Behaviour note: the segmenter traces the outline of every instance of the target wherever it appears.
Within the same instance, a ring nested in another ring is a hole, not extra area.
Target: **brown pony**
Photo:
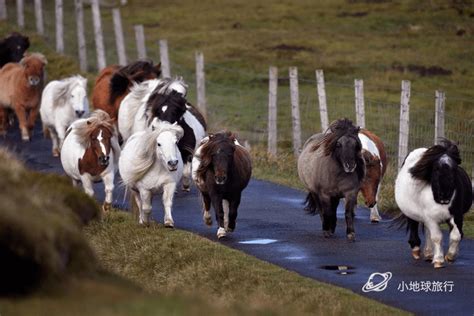
[[[193,169],[197,171],[193,174],[193,178],[202,195],[204,210],[204,220],[207,225],[211,225],[212,223],[210,212],[211,202],[215,211],[217,220],[219,227],[217,233],[219,239],[226,236],[226,232],[232,232],[236,227],[237,210],[239,206],[242,192],[246,187],[250,179],[252,170],[250,156],[247,150],[239,144],[234,135],[229,132],[220,132],[203,139],[202,144],[196,151],[193,161]]]
[[[387,157],[383,143],[380,138],[373,133],[365,129],[361,129],[358,135],[362,145],[362,154],[366,167],[366,173],[361,186],[361,192],[365,200],[365,204],[370,208],[370,220],[375,223],[379,222],[381,218],[378,211],[377,205],[378,193],[380,189],[381,183],[387,167]]]
[[[95,82],[92,94],[92,102],[95,109],[101,109],[108,113],[113,120],[117,120],[119,106],[124,97],[130,92],[130,88],[134,82],[138,83],[146,80],[158,78],[161,74],[161,64],[155,65],[154,66],[151,60],[138,60],[126,66],[112,65],[105,68],[100,72]]]
[[[13,109],[18,117],[22,140],[27,142],[30,138],[39,109],[39,105],[44,83],[44,68],[47,63],[46,58],[40,53],[27,54],[19,63],[9,63],[0,69],[0,107],[3,113],[5,108]],[[0,132],[5,134],[7,127],[6,117],[3,114],[0,118]]]

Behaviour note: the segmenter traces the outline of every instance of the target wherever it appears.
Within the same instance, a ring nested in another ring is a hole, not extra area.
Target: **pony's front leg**
[[[211,203],[211,199],[208,193],[202,193],[203,211],[203,220],[206,225],[211,226],[212,224],[212,218],[210,213]]]
[[[165,227],[172,228],[174,227],[174,221],[172,217],[172,208],[173,200],[176,188],[176,183],[172,182],[168,183],[163,186],[163,194],[162,198],[164,209],[164,223]]]
[[[346,229],[346,233],[348,241],[355,241],[354,220],[354,210],[357,203],[357,193],[353,194],[350,194],[346,196],[345,197],[345,216],[347,228]]]
[[[139,218],[139,223],[147,225],[150,222],[151,218],[152,207],[151,203],[152,197],[151,191],[143,189],[139,191],[141,202],[141,204]]]
[[[449,239],[449,246],[448,251],[445,257],[445,259],[449,262],[454,262],[458,254],[459,250],[459,244],[461,240],[462,236],[462,234],[459,228],[458,227],[457,223],[455,223],[454,218],[451,218],[448,223],[451,229]],[[462,228],[462,221],[461,223],[461,230]]]
[[[434,266],[434,268],[442,268],[444,265],[444,259],[442,247],[442,234],[441,230],[439,226],[436,222],[427,222],[429,223],[425,223],[430,232],[431,242],[433,243],[433,247],[434,253],[432,262]]]
[[[229,214],[227,231],[232,232],[235,230],[236,225],[237,211],[240,204],[241,199],[241,195],[240,194],[231,200],[230,201],[229,210]]]
[[[23,141],[29,141],[30,137],[27,126],[26,110],[23,105],[15,105],[14,108],[16,114],[19,122],[20,132],[21,130],[21,136]]]
[[[420,259],[420,249],[421,241],[419,237],[418,230],[419,223],[416,221],[409,218],[407,218],[407,222],[408,228],[410,232],[409,243],[411,247],[412,251],[412,254],[413,258],[417,260]]]
[[[91,197],[93,197],[94,196],[93,183],[92,179],[86,174],[85,173],[82,177],[81,175],[81,180],[85,193]]]
[[[322,224],[323,234],[324,237],[327,238],[331,237],[333,234],[331,231],[332,222],[331,205],[330,198],[325,198],[321,196],[320,197],[320,211]]]
[[[104,183],[105,191],[105,199],[104,203],[102,207],[103,212],[105,213],[109,212],[112,208],[113,195],[114,185],[114,171],[112,168],[112,171],[106,174],[102,177]]]
[[[37,106],[30,109],[28,117],[27,122],[28,131],[31,138],[33,131],[36,119],[38,115],[39,110],[39,106]]]
[[[56,129],[49,127],[48,128],[49,132],[52,142],[52,153],[53,157],[59,157],[60,153],[59,142],[58,133],[57,135]]]
[[[379,213],[377,205],[379,198],[380,184],[379,184],[377,189],[376,198],[376,204],[371,208],[370,209],[370,219],[372,223],[378,223],[381,219],[381,217]]]
[[[220,239],[226,236],[225,226],[224,221],[223,200],[221,196],[216,193],[212,193],[211,196],[212,205],[213,205],[216,214],[216,220],[218,224],[219,228],[218,227],[217,235],[218,239]]]
[[[188,192],[190,191],[191,179],[191,162],[185,162],[183,167],[182,186],[182,190],[186,192]]]
[[[8,123],[8,115],[7,111],[4,107],[0,105],[0,135],[5,137],[7,133]]]
[[[425,244],[423,252],[423,256],[425,261],[432,261],[433,259],[433,243],[432,241],[429,227],[425,225],[424,230],[425,240]]]

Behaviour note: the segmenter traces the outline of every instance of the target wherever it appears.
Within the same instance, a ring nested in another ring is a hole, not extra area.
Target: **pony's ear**
[[[88,120],[86,121],[87,125],[91,125],[92,123],[92,122]]]
[[[211,133],[208,135],[209,139],[212,139],[215,135]]]

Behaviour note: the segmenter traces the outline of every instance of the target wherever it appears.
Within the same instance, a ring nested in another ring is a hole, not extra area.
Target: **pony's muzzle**
[[[102,166],[108,166],[109,162],[110,156],[100,156],[99,159],[99,164]]]
[[[80,118],[84,115],[85,111],[80,111],[76,110],[75,112],[77,117]]]
[[[31,86],[35,86],[39,84],[40,82],[40,77],[36,76],[30,76],[28,77],[28,81],[30,85]]]
[[[357,165],[355,164],[344,163],[343,166],[343,168],[346,173],[350,173],[354,172],[354,169],[355,171]]]
[[[217,175],[216,174],[215,179],[216,184],[220,185],[225,184],[225,183],[227,179],[226,175]]]
[[[178,160],[171,160],[167,162],[168,167],[170,171],[174,171],[177,170],[178,162]]]

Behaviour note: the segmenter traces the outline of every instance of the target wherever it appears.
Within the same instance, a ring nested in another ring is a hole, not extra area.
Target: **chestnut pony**
[[[119,106],[124,97],[128,94],[133,83],[139,83],[146,80],[158,78],[161,73],[161,64],[156,65],[155,66],[151,60],[138,60],[126,66],[112,65],[105,68],[100,72],[95,82],[92,94],[92,101],[94,109],[100,109],[108,113],[111,118],[116,121],[117,119]]]
[[[18,118],[22,139],[24,141],[29,141],[38,114],[40,101],[44,83],[44,68],[47,63],[46,58],[40,53],[27,54],[19,63],[9,63],[0,69],[0,98],[0,109],[10,108],[14,110]],[[0,123],[0,132],[6,134],[7,123],[5,117]]]

